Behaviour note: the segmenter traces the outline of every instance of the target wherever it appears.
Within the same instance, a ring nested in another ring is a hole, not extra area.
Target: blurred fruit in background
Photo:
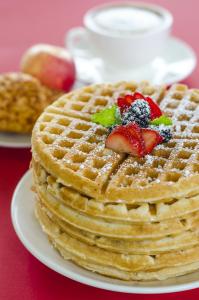
[[[51,45],[45,44],[37,44],[28,49],[22,57],[21,62],[21,71],[25,73],[29,74],[39,79],[41,83],[45,85],[51,89],[63,91],[68,92],[72,87],[75,81],[75,76],[76,72],[75,69],[75,65],[70,55],[66,49],[59,47]]]

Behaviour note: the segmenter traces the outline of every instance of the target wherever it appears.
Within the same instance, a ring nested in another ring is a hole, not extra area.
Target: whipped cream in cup
[[[83,21],[85,27],[72,28],[67,35],[67,45],[69,49],[73,51],[80,41],[89,47],[96,56],[102,58],[106,64],[110,65],[113,67],[122,69],[139,67],[151,62],[156,57],[161,54],[169,37],[173,21],[172,15],[165,9],[159,6],[140,2],[116,2],[97,6],[89,10],[85,15]]]

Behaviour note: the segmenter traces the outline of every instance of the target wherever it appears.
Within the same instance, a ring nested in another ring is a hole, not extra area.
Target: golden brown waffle
[[[51,239],[55,247],[64,249],[72,257],[70,258],[76,257],[86,263],[96,264],[102,267],[109,268],[115,268],[119,270],[119,271],[132,272],[148,271],[159,272],[160,269],[169,268],[174,268],[186,265],[194,264],[199,262],[199,247],[197,246],[186,250],[169,253],[154,255],[134,255],[120,254],[104,250],[94,246],[91,246],[75,239],[64,232],[61,229],[57,224],[53,223],[51,219],[47,215],[40,205],[37,206],[36,214],[41,224],[43,229]]]
[[[72,187],[80,192],[104,202],[122,201],[127,203],[144,202],[154,203],[163,199],[179,198],[188,196],[196,190],[199,182],[199,166],[197,121],[198,109],[196,105],[199,98],[199,93],[195,90],[189,90],[183,85],[175,85],[163,96],[164,88],[153,88],[153,94],[166,112],[173,115],[176,130],[173,138],[169,143],[157,146],[151,154],[140,159],[122,154],[118,154],[109,149],[105,148],[106,129],[100,126],[83,119],[89,119],[90,114],[112,103],[119,94],[129,93],[130,83],[121,83],[114,85],[100,85],[88,87],[64,96],[47,108],[38,121],[33,131],[32,142],[33,157],[52,175],[59,179],[62,184]],[[192,114],[190,126],[183,116],[185,108],[189,109],[189,114]],[[149,86],[137,85],[138,90],[142,92]],[[181,114],[176,108],[176,101]]]
[[[31,132],[33,126],[36,120],[43,110],[48,105],[60,95],[60,93],[51,90],[41,85],[39,81],[31,76],[23,73],[8,73],[0,75],[0,131],[6,131],[11,132],[24,133]]]
[[[159,222],[151,223],[141,223],[117,222],[113,222],[105,220],[101,218],[95,218],[81,213],[63,204],[57,199],[40,187],[36,186],[36,191],[39,198],[44,205],[53,213],[59,218],[68,223],[76,227],[87,231],[93,233],[113,238],[118,238],[140,240],[152,238],[153,239],[161,238],[170,235],[178,234],[199,226],[199,212],[194,213],[182,218],[171,219]]]
[[[64,259],[74,261],[78,265],[93,272],[96,272],[103,275],[114,278],[129,281],[144,281],[161,280],[165,280],[169,278],[174,277],[181,276],[195,271],[199,269],[199,261],[193,263],[179,266],[175,267],[169,267],[153,271],[142,271],[130,272],[118,269],[114,267],[106,266],[87,261],[71,254],[58,244],[53,241],[49,238],[49,239],[53,245],[60,253]]]
[[[71,225],[59,218],[45,207],[45,205],[40,203],[39,205],[52,221],[60,227],[62,231],[77,239],[90,245],[94,245],[98,247],[112,251],[117,253],[130,254],[147,254],[151,255],[180,250],[183,250],[195,246],[199,244],[199,231],[198,227],[176,235],[169,235],[164,238],[160,239],[136,240],[132,240],[112,238],[102,236],[98,234],[94,234],[84,230],[79,229]]]
[[[177,199],[173,198],[169,199],[164,199],[158,203],[141,203],[129,204],[113,202],[114,203],[102,203],[93,198],[89,198],[84,195],[82,195],[73,189],[67,187],[60,183],[58,179],[52,176],[38,163],[33,160],[32,163],[35,181],[37,185],[45,185],[48,192],[68,206],[89,215],[105,218],[111,220],[123,220],[133,222],[155,222],[172,218],[181,217],[199,210],[199,190],[188,196]]]
[[[188,273],[199,268],[199,156],[198,152],[199,122],[198,112],[199,90],[194,89],[190,90],[184,85],[178,84],[172,86],[168,91],[163,87],[152,87],[146,81],[139,84],[122,82],[117,84],[106,84],[87,87],[63,96],[45,110],[37,122],[33,131],[32,140],[34,187],[38,199],[36,213],[44,231],[49,237],[54,247],[58,249],[64,258],[72,260],[83,267],[105,275],[126,280],[140,280],[163,279]],[[173,138],[169,143],[157,146],[151,154],[141,158],[137,158],[124,154],[119,154],[105,147],[105,141],[107,134],[107,129],[90,122],[91,114],[113,104],[120,95],[128,94],[137,90],[146,95],[152,96],[160,105],[163,111],[173,119],[174,123]]]
[[[66,115],[75,118],[89,121],[91,114],[98,112],[107,106],[110,106],[115,103],[118,97],[120,96],[138,91],[145,95],[149,95],[158,102],[160,102],[164,94],[165,88],[162,86],[152,86],[147,81],[143,81],[139,84],[133,81],[129,82],[120,82],[113,85],[109,84],[101,84],[85,87],[79,90],[74,91],[70,93],[65,97],[60,98],[53,106],[48,107],[48,112],[53,113],[60,115]]]

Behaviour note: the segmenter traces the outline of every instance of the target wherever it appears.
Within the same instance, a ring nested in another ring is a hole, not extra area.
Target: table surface
[[[31,157],[30,149],[14,149],[0,148],[0,265],[0,300],[10,300],[57,299],[107,299],[108,297],[112,300],[125,299],[168,299],[195,299],[199,293],[197,289],[189,291],[167,295],[135,295],[116,293],[93,288],[73,281],[62,276],[49,269],[33,257],[23,246],[18,239],[11,225],[10,210],[10,204],[13,191],[19,179],[28,168]],[[64,36],[67,30],[72,27],[82,25],[82,15],[91,7],[103,2],[99,0],[37,0],[31,1],[21,0],[0,0],[0,72],[14,71],[18,70],[20,58],[25,49],[33,44],[42,42],[62,45],[64,40]],[[173,34],[183,39],[192,46],[197,53],[199,53],[198,26],[199,25],[198,14],[199,2],[195,0],[184,1],[178,0],[166,1],[168,0],[154,0],[149,2],[157,3],[169,9],[174,16],[174,25]],[[192,87],[199,87],[199,67],[194,72],[185,82]]]

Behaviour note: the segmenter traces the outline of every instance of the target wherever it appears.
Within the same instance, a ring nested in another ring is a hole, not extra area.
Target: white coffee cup
[[[77,50],[81,52],[82,44],[92,51],[93,55],[102,59],[103,59],[104,63],[116,69],[136,68],[151,62],[156,57],[162,53],[169,36],[173,21],[172,15],[168,11],[161,7],[147,3],[127,2],[117,2],[94,7],[85,14],[83,21],[84,27],[73,28],[67,33],[66,40],[66,45],[72,53]]]

